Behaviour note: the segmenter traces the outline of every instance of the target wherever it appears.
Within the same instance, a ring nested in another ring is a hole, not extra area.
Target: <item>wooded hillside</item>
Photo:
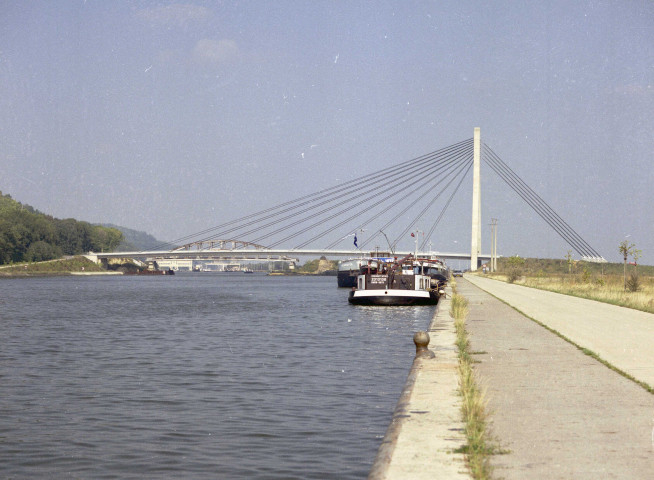
[[[40,212],[29,205],[25,205],[12,199],[10,195],[4,195],[0,191],[0,265],[14,262],[50,260],[65,255],[75,255],[90,251],[105,252],[112,251],[121,242],[123,235],[119,230],[91,224],[87,222],[70,219],[58,219]]]

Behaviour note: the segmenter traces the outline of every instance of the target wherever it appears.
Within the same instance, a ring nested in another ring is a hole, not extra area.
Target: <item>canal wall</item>
[[[459,394],[458,354],[454,321],[450,314],[452,288],[448,287],[445,296],[441,298],[428,329],[429,347],[421,350],[417,341],[417,353],[391,421],[378,452],[368,478],[372,480],[429,479],[470,479],[464,456],[460,451],[465,445],[464,425],[461,419],[461,398]]]

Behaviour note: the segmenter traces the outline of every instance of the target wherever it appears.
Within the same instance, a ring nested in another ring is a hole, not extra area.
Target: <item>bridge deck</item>
[[[242,249],[223,250],[217,249],[208,249],[204,250],[179,250],[171,251],[167,250],[122,252],[102,253],[90,252],[89,255],[95,256],[99,259],[106,258],[218,258],[264,258],[277,256],[279,257],[318,256],[352,258],[371,255],[369,251],[363,252],[359,250],[336,250],[314,249],[268,249],[264,250]],[[442,259],[448,259],[469,260],[472,256],[468,253],[436,252],[422,252],[430,255],[434,255]],[[414,252],[408,251],[399,251],[394,254],[400,258]],[[490,254],[477,256],[485,260],[490,260]]]

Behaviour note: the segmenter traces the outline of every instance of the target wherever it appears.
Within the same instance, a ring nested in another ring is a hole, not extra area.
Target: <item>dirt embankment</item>
[[[76,273],[103,273],[104,271],[100,266],[82,256],[77,256],[73,257],[67,257],[59,259],[41,262],[27,263],[0,267],[0,277],[17,277],[36,276],[59,275],[68,275]]]
[[[318,263],[318,266],[315,272],[317,274],[323,274],[326,272],[330,271],[335,270],[334,263],[333,261],[328,260],[324,259],[320,259]]]

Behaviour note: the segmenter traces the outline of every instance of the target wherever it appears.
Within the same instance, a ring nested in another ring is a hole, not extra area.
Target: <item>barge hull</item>
[[[425,305],[434,305],[438,303],[438,295],[430,294],[426,296],[421,296],[407,295],[406,291],[401,292],[384,291],[380,291],[380,293],[370,294],[364,291],[351,291],[348,298],[348,302],[353,305],[384,306],[402,306]],[[364,292],[369,294],[363,294]]]
[[[343,288],[348,288],[355,287],[357,283],[358,272],[354,271],[339,271],[337,275],[337,281],[338,287]]]

